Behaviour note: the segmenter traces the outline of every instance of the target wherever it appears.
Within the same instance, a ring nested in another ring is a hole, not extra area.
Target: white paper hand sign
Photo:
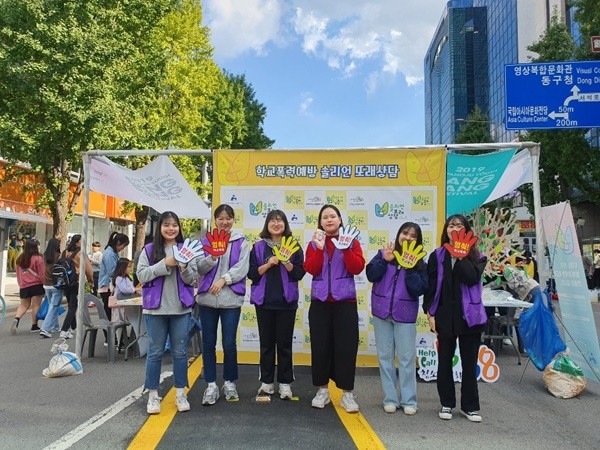
[[[186,264],[199,255],[203,254],[203,249],[200,241],[196,240],[190,242],[190,238],[186,238],[181,248],[174,247],[174,257],[178,262],[182,264]]]
[[[353,240],[358,237],[360,233],[355,226],[348,225],[339,229],[339,234],[337,238],[333,238],[332,241],[336,248],[343,250],[349,248]]]

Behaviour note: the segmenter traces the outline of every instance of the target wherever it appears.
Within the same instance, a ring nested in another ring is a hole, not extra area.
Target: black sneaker
[[[31,327],[31,328],[30,332],[33,333],[38,332],[40,331],[40,327],[36,324],[33,324]]]
[[[479,412],[477,411],[473,411],[469,412],[461,411],[461,412],[469,421],[474,422],[481,422],[482,418]]]
[[[17,334],[20,318],[15,318],[12,323],[11,325],[10,332],[11,335],[15,335]]]
[[[445,420],[451,420],[452,418],[452,409],[448,407],[442,407],[439,413],[439,418]]]

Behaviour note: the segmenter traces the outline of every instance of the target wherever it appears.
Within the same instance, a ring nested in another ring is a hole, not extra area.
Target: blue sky
[[[244,74],[255,90],[257,99],[266,106],[265,133],[275,141],[274,148],[323,148],[419,145],[424,143],[424,113],[423,58],[446,3],[442,0],[346,0],[342,2],[323,0],[204,0],[204,22],[210,29],[215,58],[219,66],[235,74]]]

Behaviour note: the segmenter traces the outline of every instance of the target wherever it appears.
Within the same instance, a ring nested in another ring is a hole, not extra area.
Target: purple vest
[[[288,271],[283,264],[279,264],[280,271],[283,284],[285,302],[291,303],[296,302],[299,297],[298,282],[290,279]],[[251,295],[250,299],[252,304],[261,305],[264,303],[266,279],[266,274],[261,277],[259,284],[251,284]],[[267,245],[265,241],[261,240],[254,245],[254,249],[257,261],[261,266],[264,256],[264,251]]]
[[[220,258],[216,265],[207,273],[203,277],[198,289],[198,293],[204,293],[208,291],[213,282],[217,272],[221,260]],[[233,266],[239,262],[241,252],[241,248],[244,237],[230,242],[231,243],[227,244],[231,246],[230,254],[229,267]],[[243,279],[228,286],[238,295],[245,295],[246,289],[246,278],[244,277]],[[203,246],[210,246],[209,241],[203,237],[202,242]],[[205,251],[205,255],[208,256],[208,252]]]
[[[144,284],[142,287],[143,309],[156,309],[160,307],[164,281],[164,277],[160,276]],[[181,277],[178,266],[176,269],[177,284],[179,293],[179,299],[186,308],[193,306],[194,302],[194,287],[186,284]],[[145,246],[145,249],[149,264],[153,264],[152,255],[153,244],[150,243]],[[183,244],[179,243],[177,245],[180,249]]]
[[[383,278],[378,282],[373,283],[371,299],[371,311],[373,315],[384,320],[391,315],[394,321],[405,323],[415,323],[418,315],[418,311],[419,303],[418,298],[412,298],[407,289],[405,280],[407,274],[407,270],[399,270],[402,268],[393,264],[388,264]]]
[[[327,249],[325,246],[324,253],[324,260],[322,269],[320,274],[313,276],[311,287],[311,298],[324,302],[327,301],[330,292],[335,301],[342,301],[356,299],[356,289],[353,275],[348,272],[343,261],[343,252],[335,248],[330,262]],[[312,247],[316,249],[316,243],[311,243]],[[356,245],[356,240],[354,240],[351,245]]]
[[[479,282],[472,286],[467,286],[464,284],[460,283],[462,305],[463,309],[463,316],[469,328],[487,323],[487,315],[482,300],[482,284]],[[429,314],[434,315],[436,313],[442,289],[443,271],[443,266],[446,250],[443,246],[435,250],[437,261],[437,272],[436,291],[432,305],[429,309]]]

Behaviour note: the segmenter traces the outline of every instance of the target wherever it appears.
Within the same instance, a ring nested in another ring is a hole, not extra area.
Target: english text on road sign
[[[506,106],[505,115],[506,128],[515,130],[526,129],[551,129],[600,127],[600,61],[535,63],[505,65]]]

